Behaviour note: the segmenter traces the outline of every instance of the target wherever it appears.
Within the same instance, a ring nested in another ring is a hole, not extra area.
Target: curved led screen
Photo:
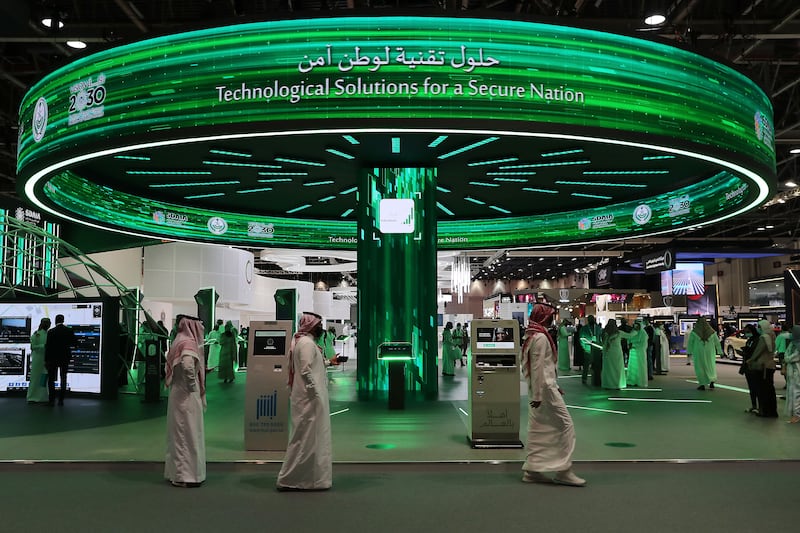
[[[349,207],[332,214],[321,205],[355,185],[355,173],[339,172],[325,158],[353,159],[367,168],[401,151],[395,132],[425,137],[426,147],[449,135],[450,148],[416,156],[415,166],[440,165],[441,195],[463,187],[463,200],[477,200],[467,187],[481,185],[477,178],[520,183],[508,196],[524,191],[552,193],[567,191],[537,183],[546,165],[523,156],[540,140],[563,139],[565,146],[603,145],[612,150],[633,147],[652,153],[651,160],[674,158],[685,163],[679,171],[652,170],[652,165],[580,168],[579,175],[565,173],[556,184],[601,187],[610,176],[653,175],[622,194],[579,194],[554,208],[539,198],[521,210],[487,203],[485,211],[456,211],[439,201],[439,246],[445,248],[550,244],[651,234],[732,216],[763,203],[774,184],[775,161],[771,106],[767,97],[751,80],[731,68],[701,56],[663,44],[596,31],[520,21],[437,17],[350,17],[251,23],[172,35],[121,46],[80,59],[47,76],[28,93],[21,105],[18,174],[26,195],[39,206],[67,218],[121,231],[191,240],[239,244],[355,248],[355,194]],[[292,142],[293,136],[311,132],[334,134],[358,143],[358,134],[384,134],[393,141],[385,154],[351,154],[348,143],[311,150]],[[319,203],[295,201],[281,210],[290,194],[270,185],[311,165],[324,176],[301,184],[339,187],[336,192],[320,196]],[[235,154],[251,155],[257,143],[278,145],[292,157],[270,157],[249,165],[263,171],[248,177]],[[186,145],[224,144],[215,159],[183,156]],[[475,159],[495,141],[512,155],[479,163]],[[175,154],[171,167],[147,167],[150,155],[165,151]],[[196,182],[147,182],[163,175],[195,176]],[[126,155],[139,166],[120,171],[109,162]],[[253,204],[231,210],[232,201],[247,194]],[[189,184],[200,191],[177,197],[174,188]],[[222,177],[208,169],[213,164],[230,171]],[[224,191],[205,192],[203,179]],[[560,164],[593,164],[575,157]]]

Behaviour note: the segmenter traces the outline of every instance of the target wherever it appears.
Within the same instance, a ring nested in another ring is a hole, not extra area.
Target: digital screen
[[[256,330],[254,333],[253,356],[281,356],[286,354],[286,330]]]
[[[72,328],[76,338],[76,344],[72,348],[72,357],[68,368],[67,389],[74,392],[101,393],[101,359],[103,306],[101,302],[38,302],[36,303],[0,303],[0,323],[3,329],[0,344],[0,392],[11,390],[26,390],[32,377],[30,373],[31,358],[30,337],[38,326],[42,318],[48,317],[54,325],[56,315],[60,314],[65,316],[65,325]]]
[[[660,278],[661,292],[662,296],[666,296],[673,295],[673,277],[672,270],[660,272]]]
[[[28,341],[30,336],[30,317],[0,317],[0,344],[5,344],[24,343]]]
[[[688,335],[696,322],[696,319],[679,319],[679,329],[680,335],[684,336]]]
[[[437,196],[443,216],[437,227],[438,248],[457,249],[590,241],[656,233],[718,219],[752,207],[767,197],[775,166],[771,103],[756,83],[734,69],[683,49],[642,39],[579,28],[518,21],[460,17],[351,17],[257,22],[214,28],[142,40],[84,56],[48,75],[30,89],[20,104],[18,179],[29,199],[43,208],[99,226],[142,235],[231,244],[355,249],[357,244],[356,201],[322,217],[310,215],[351,196],[352,186],[308,197],[307,203],[287,205],[277,180],[294,180],[292,189],[327,185],[274,175],[281,170],[309,171],[284,165],[321,155],[305,152],[312,136],[329,135],[337,142],[338,159],[350,157],[343,137],[368,127],[384,133],[405,128],[430,135],[425,144],[444,162],[473,157],[484,144],[521,136],[533,146],[544,137],[564,137],[564,144],[630,145],[656,152],[641,177],[641,195],[629,193],[586,209],[521,212],[488,202],[476,191],[499,187],[496,197],[530,197],[528,204],[548,205],[544,195],[569,196],[586,185],[568,184],[558,190],[541,189],[526,177],[552,165],[551,160],[508,161],[505,166],[473,168],[483,180],[461,204],[482,205],[480,216],[460,215],[444,192]],[[268,143],[291,145],[292,157],[251,164],[209,154],[178,168],[160,169],[147,155],[188,143],[207,154],[205,143],[216,142],[211,134],[223,133],[232,144],[257,137]],[[199,173],[203,178],[226,166],[264,168],[246,184],[223,186],[203,198],[160,194],[154,189],[126,190],[121,174],[153,176],[136,181],[169,190],[172,182],[154,176]],[[691,166],[707,165],[691,184],[665,192],[653,182],[678,176],[659,167],[671,158],[684,159]],[[579,153],[556,162],[581,167],[580,179],[592,183],[632,172],[626,168],[596,169]],[[385,221],[395,231],[409,231],[414,213],[403,209]],[[447,148],[427,145],[446,129],[467,137]],[[234,199],[258,194],[259,212],[236,210]],[[612,199],[610,190],[590,188],[595,198]],[[130,158],[114,172],[109,171],[117,158]],[[347,177],[329,176],[338,187]]]
[[[514,328],[492,327],[478,327],[476,330],[476,349],[515,350],[514,333]]]
[[[704,265],[701,263],[676,263],[676,267],[672,272],[672,295],[679,295],[694,296],[704,294],[705,288]]]

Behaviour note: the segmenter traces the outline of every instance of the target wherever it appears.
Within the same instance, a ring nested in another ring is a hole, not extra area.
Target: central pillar
[[[389,362],[377,359],[378,350],[382,343],[412,343],[412,359],[405,363],[404,391],[422,390],[426,398],[435,398],[438,391],[437,290],[436,255],[437,246],[436,201],[436,170],[429,168],[376,168],[363,170],[359,178],[358,201],[358,364],[357,373],[359,398],[370,398],[374,392],[389,390]]]

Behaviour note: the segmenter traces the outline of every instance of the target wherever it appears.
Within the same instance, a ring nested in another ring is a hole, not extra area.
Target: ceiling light
[[[45,17],[41,19],[41,24],[48,28],[53,28],[53,26],[57,26],[58,29],[63,29],[64,25],[63,21],[58,18]]]
[[[800,148],[794,148],[789,151],[790,154],[800,154]]]
[[[797,185],[793,180],[789,180],[785,182],[785,185],[786,187],[795,188],[797,187]]]
[[[68,40],[65,44],[69,47],[75,49],[84,49],[88,46],[87,45],[84,41],[76,40]]]
[[[661,25],[666,21],[666,17],[660,13],[654,13],[645,18],[644,22],[648,25],[653,26]]]

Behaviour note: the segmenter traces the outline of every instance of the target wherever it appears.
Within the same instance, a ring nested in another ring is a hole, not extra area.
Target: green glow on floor
[[[370,444],[366,445],[366,448],[373,449],[383,450],[387,450],[396,448],[396,445],[392,444],[384,443],[379,443],[377,444]]]

